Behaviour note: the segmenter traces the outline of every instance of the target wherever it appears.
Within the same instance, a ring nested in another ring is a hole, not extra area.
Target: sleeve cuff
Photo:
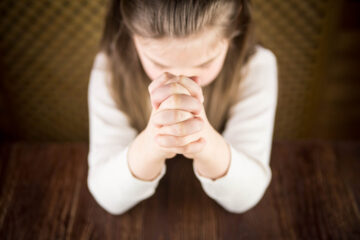
[[[164,166],[160,174],[154,179],[150,181],[141,180],[132,175],[128,165],[127,156],[129,145],[128,145],[121,151],[114,155],[100,166],[90,168],[89,177],[92,183],[92,188],[97,190],[99,196],[104,196],[104,198],[109,199],[118,198],[123,200],[124,196],[119,196],[123,193],[127,193],[127,198],[143,198],[152,194],[157,186],[161,178],[165,175],[166,171],[166,163]]]
[[[193,169],[194,173],[197,178],[201,183],[205,191],[211,196],[218,196],[225,195],[230,192],[237,191],[240,189],[245,189],[251,186],[263,183],[262,179],[266,176],[268,183],[271,178],[271,172],[270,167],[259,162],[254,159],[250,158],[242,152],[238,151],[229,143],[231,154],[230,166],[225,176],[223,176],[214,180],[200,175],[197,171],[193,160]],[[249,181],[254,179],[258,179],[260,180],[249,183]]]

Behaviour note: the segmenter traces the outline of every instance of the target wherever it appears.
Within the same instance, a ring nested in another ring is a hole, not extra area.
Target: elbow
[[[222,206],[229,212],[238,214],[243,213],[244,213],[250,210],[258,204],[262,198],[264,192],[262,192],[255,197],[246,199],[246,201],[242,200],[236,201],[232,204]]]
[[[229,200],[227,204],[222,204],[225,210],[229,212],[238,214],[247,212],[248,211],[255,207],[262,199],[270,183],[271,179],[266,180],[262,181],[262,183],[252,188],[247,191],[243,191],[236,194]]]
[[[123,204],[124,200],[114,198],[114,197],[110,195],[112,193],[106,189],[107,188],[101,185],[101,184],[96,177],[89,174],[87,178],[87,186],[90,193],[93,197],[97,204],[110,214],[113,215],[121,215],[128,211],[132,206],[132,205],[127,204]],[[119,201],[116,200],[121,200]]]

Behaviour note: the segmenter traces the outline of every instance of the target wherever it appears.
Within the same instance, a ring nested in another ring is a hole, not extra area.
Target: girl
[[[277,63],[275,55],[268,49],[255,42],[250,5],[249,0],[131,0],[110,0],[100,50],[95,58],[90,78],[88,91],[90,139],[88,161],[89,165],[88,180],[89,191],[104,209],[113,214],[122,214],[139,202],[153,195],[160,180],[166,172],[165,160],[172,158],[178,153],[193,160],[193,171],[207,195],[230,212],[239,213],[247,211],[259,202],[268,186],[272,177],[269,165],[277,97]]]

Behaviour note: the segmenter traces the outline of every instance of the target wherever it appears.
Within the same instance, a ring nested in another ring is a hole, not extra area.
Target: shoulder
[[[109,63],[109,59],[106,53],[102,51],[98,51],[94,57],[90,75],[90,85],[96,85],[95,89],[98,87],[102,87],[106,85],[104,84],[109,84],[111,73],[110,75]]]
[[[89,80],[88,89],[88,96],[89,100],[94,99],[101,100],[101,102],[105,102],[108,104],[114,105],[113,101],[110,96],[109,86],[111,79],[111,75],[108,69],[108,59],[107,55],[103,52],[98,52],[94,58]]]
[[[278,73],[277,58],[273,51],[267,48],[257,45],[255,53],[252,55],[242,69],[242,82],[240,85],[247,88],[260,88],[260,87],[264,88],[268,87],[273,86],[277,87],[277,83],[278,79],[277,80]]]
[[[102,70],[107,71],[108,69],[109,63],[109,59],[107,55],[104,51],[101,51],[97,52],[94,58],[92,69],[93,70]]]
[[[255,53],[250,57],[248,61],[243,67],[241,71],[241,81],[239,85],[238,101],[240,101],[251,96],[255,97],[255,95],[265,97],[267,102],[270,98],[275,100],[278,90],[278,80],[277,59],[275,54],[269,49],[263,47],[257,44]]]
[[[252,69],[255,68],[268,68],[273,69],[277,68],[277,58],[273,51],[260,45],[256,45],[256,49],[254,54],[250,57],[248,61],[244,67],[243,71],[247,71]]]

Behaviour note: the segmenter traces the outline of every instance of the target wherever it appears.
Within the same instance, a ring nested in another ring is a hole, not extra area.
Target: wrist
[[[199,175],[215,180],[226,175],[229,169],[231,158],[230,146],[228,144],[222,136],[216,132],[213,133],[216,133],[212,135],[212,141],[206,146],[207,148],[202,154],[202,155],[194,159],[194,163],[195,167],[198,171]]]
[[[127,157],[127,161],[128,167],[132,175],[136,178],[143,181],[151,181],[159,176],[165,163],[162,159],[155,156],[151,153],[144,149],[145,144],[144,143],[144,137],[141,132],[138,136],[129,146]]]

